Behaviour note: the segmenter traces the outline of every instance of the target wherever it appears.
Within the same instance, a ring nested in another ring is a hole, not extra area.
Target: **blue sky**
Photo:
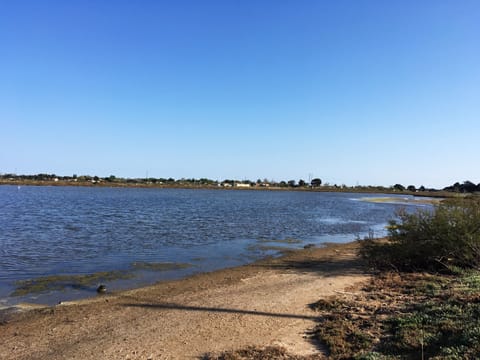
[[[310,174],[332,184],[391,185],[395,183],[443,187],[458,181],[480,182],[480,168],[477,161],[480,148],[480,1],[341,1],[233,1],[117,1],[18,1],[0,1],[0,172],[24,174],[45,173],[133,177],[157,177],[230,179],[308,179]]]

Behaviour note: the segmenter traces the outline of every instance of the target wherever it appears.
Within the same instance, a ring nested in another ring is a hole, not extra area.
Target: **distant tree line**
[[[277,181],[265,179],[264,180],[258,179],[257,181],[228,179],[221,181],[204,178],[194,179],[196,178],[187,178],[175,179],[171,177],[167,178],[156,178],[152,177],[142,178],[124,178],[113,175],[106,177],[73,174],[72,176],[62,176],[54,174],[41,173],[33,175],[19,175],[10,173],[0,174],[0,180],[7,181],[22,181],[45,182],[83,182],[119,184],[135,184],[180,185],[203,186],[212,186],[227,185],[234,186],[237,184],[241,184],[253,186],[295,187],[319,187],[322,183],[321,179],[317,178],[308,183],[301,179],[297,183],[295,180],[283,181]]]
[[[350,186],[325,183],[319,178],[314,178],[307,182],[304,179],[294,180],[295,179],[278,181],[266,179],[257,179],[256,181],[246,180],[226,179],[222,181],[205,178],[187,178],[175,179],[171,177],[167,178],[156,178],[152,177],[140,178],[124,178],[113,175],[106,177],[74,174],[70,176],[61,176],[54,174],[41,173],[33,175],[20,175],[10,173],[0,174],[0,181],[5,182],[35,182],[39,183],[44,182],[77,183],[81,184],[88,183],[92,184],[119,185],[146,185],[194,187],[233,187],[237,186],[246,187],[263,187],[307,189],[317,189],[337,191],[394,192],[435,192],[440,191],[437,189],[424,187],[423,185],[417,188],[413,185],[404,186],[398,183],[390,187],[378,186]],[[456,183],[443,189],[443,191],[461,193],[471,193],[480,192],[480,184],[475,184],[469,180],[462,183],[456,182]]]
[[[152,177],[144,178],[124,178],[113,175],[106,177],[73,174],[72,176],[61,176],[54,174],[41,173],[33,175],[20,175],[8,173],[6,174],[0,174],[0,180],[15,181],[50,182],[83,182],[100,183],[135,184],[178,185],[203,186],[221,186],[225,185],[234,186],[238,184],[242,184],[251,186],[276,187],[317,187],[321,186],[322,182],[320,178],[315,178],[308,183],[302,179],[297,182],[296,180],[282,181],[277,181],[265,179],[264,180],[258,179],[256,182],[248,180],[242,180],[226,179],[221,181],[204,178],[197,179],[193,178],[183,178],[179,179],[169,178],[156,178]]]
[[[466,193],[473,193],[480,192],[480,184],[475,184],[470,181],[465,181],[462,183],[456,182],[455,184],[446,187],[441,190],[449,192]],[[439,191],[435,189],[428,189],[421,185],[418,189],[414,186],[410,185],[406,187],[400,184],[396,184],[391,188],[395,191],[401,191],[399,192],[407,191],[412,192]]]
[[[480,192],[480,183],[476,185],[470,181],[465,181],[461,184],[458,182],[448,187],[444,188],[445,191],[448,191],[462,193],[471,193]]]

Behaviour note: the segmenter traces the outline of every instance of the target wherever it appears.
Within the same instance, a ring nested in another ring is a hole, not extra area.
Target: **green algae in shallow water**
[[[248,248],[249,251],[277,251],[281,253],[285,253],[293,251],[293,249],[284,246],[266,245],[262,245],[257,244],[253,245],[250,245]]]
[[[281,253],[285,253],[289,252],[293,250],[292,248],[287,246],[283,246],[282,244],[289,245],[300,244],[304,242],[298,239],[290,238],[284,239],[258,239],[256,244],[251,244],[253,245],[248,246],[247,251],[276,251]]]
[[[284,239],[275,239],[277,240],[271,239],[261,239],[257,240],[257,242],[262,243],[273,243],[292,244],[299,244],[303,242],[302,240],[291,238],[288,238]]]
[[[182,269],[186,269],[192,267],[193,265],[186,263],[172,263],[168,262],[164,263],[146,262],[133,262],[131,266],[135,270],[140,270],[161,271],[178,270]]]
[[[48,291],[62,291],[68,288],[79,289],[87,289],[95,286],[99,283],[117,280],[124,280],[134,278],[135,276],[134,272],[139,270],[162,271],[186,269],[194,265],[183,263],[162,263],[134,262],[128,271],[113,271],[97,272],[92,274],[80,275],[53,275],[24,280],[19,280],[15,282],[15,290],[10,296],[22,296],[34,293],[38,293]]]
[[[20,296],[47,291],[61,291],[67,288],[82,289],[88,288],[94,286],[100,282],[102,282],[132,278],[134,274],[122,271],[107,271],[90,274],[82,275],[54,275],[35,278],[36,279],[19,280],[15,282],[16,289],[10,296]]]

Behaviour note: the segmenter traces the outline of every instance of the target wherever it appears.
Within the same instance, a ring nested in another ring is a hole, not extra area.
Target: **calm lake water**
[[[401,206],[413,209],[416,205],[365,202],[362,198],[380,196],[362,194],[271,191],[195,190],[116,188],[0,186],[0,307],[23,301],[49,303],[95,295],[95,288],[69,289],[32,294],[21,297],[11,297],[15,281],[57,274],[90,274],[100,271],[131,270],[134,262],[159,263],[187,263],[190,267],[173,270],[135,270],[133,279],[108,282],[109,289],[121,289],[149,284],[159,280],[176,278],[195,273],[243,264],[279,252],[273,248],[280,246],[298,248],[310,243],[345,242],[364,236],[373,231],[377,237],[385,234],[385,226]]]

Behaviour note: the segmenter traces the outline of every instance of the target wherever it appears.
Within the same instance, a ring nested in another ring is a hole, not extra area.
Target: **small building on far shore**
[[[235,187],[243,188],[247,188],[251,187],[251,184],[247,183],[235,183]]]

